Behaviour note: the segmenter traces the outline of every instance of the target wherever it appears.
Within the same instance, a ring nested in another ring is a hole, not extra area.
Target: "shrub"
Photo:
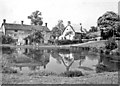
[[[80,71],[75,70],[77,71],[67,71],[63,73],[59,74],[62,76],[69,77],[76,77],[83,76],[83,73]]]
[[[15,38],[14,40],[11,36],[3,35],[2,36],[2,44],[10,44],[15,43]]]
[[[110,38],[105,44],[105,48],[111,50],[118,48],[117,47],[117,43],[116,43],[114,38]]]
[[[2,73],[17,73],[17,70],[15,70],[11,68],[7,67],[3,67],[2,69]]]

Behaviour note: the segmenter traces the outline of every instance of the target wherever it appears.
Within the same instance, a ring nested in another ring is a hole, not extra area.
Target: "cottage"
[[[68,21],[68,24],[65,28],[62,34],[59,38],[59,40],[66,40],[64,39],[72,40],[81,38],[81,34],[85,32],[81,32],[80,29],[81,31],[81,26],[79,25],[71,25],[70,21]]]
[[[19,45],[29,44],[29,40],[24,40],[24,38],[31,34],[35,31],[41,31],[41,33],[42,33],[44,37],[42,38],[44,38],[44,42],[42,43],[47,43],[50,37],[50,31],[47,26],[47,23],[45,23],[45,26],[30,25],[27,25],[23,24],[23,21],[21,21],[21,24],[6,23],[6,20],[4,19],[2,24],[1,29],[4,34],[4,35],[8,35],[14,38],[15,39],[17,39],[17,42],[15,42]]]

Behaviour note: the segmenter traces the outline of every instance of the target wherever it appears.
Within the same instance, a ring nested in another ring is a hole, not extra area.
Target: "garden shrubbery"
[[[62,76],[67,77],[76,77],[83,76],[83,73],[81,71],[75,70],[77,71],[67,71],[63,73],[59,74]]]
[[[117,48],[117,44],[114,38],[110,38],[105,44],[105,48],[109,50],[112,50]]]
[[[10,44],[15,43],[16,40],[14,39],[10,36],[6,35],[2,35],[2,44]]]
[[[82,43],[82,40],[56,40],[55,43],[59,45],[60,45],[73,44]]]

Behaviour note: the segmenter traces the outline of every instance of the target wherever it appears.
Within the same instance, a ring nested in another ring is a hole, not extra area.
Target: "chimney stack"
[[[21,21],[21,25],[23,25],[24,21]]]
[[[71,23],[71,21],[68,21],[68,25],[72,24]]]
[[[47,23],[45,23],[46,28],[47,27]]]
[[[3,19],[3,23],[6,23],[6,19]]]

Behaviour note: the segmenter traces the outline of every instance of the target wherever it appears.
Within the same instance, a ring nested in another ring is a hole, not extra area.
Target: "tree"
[[[41,43],[44,39],[42,34],[41,31],[35,31],[34,33],[25,38],[26,40],[28,38],[30,41],[30,43]]]
[[[29,17],[28,15],[28,19],[31,19],[31,24],[34,25],[42,25],[43,23],[42,19],[44,18],[41,17],[42,13],[41,12],[37,10],[38,11],[32,12],[32,13]]]
[[[53,27],[52,32],[52,36],[55,38],[60,36],[61,34],[61,30],[59,28],[55,27]]]
[[[15,43],[16,40],[14,39],[10,36],[6,35],[2,35],[2,44],[10,44]]]
[[[58,20],[58,24],[55,26],[61,30],[61,35],[62,33],[63,32],[65,27],[64,28],[63,20]]]
[[[91,26],[91,30],[90,28],[89,32],[97,32],[97,30],[98,32],[97,27],[93,26]]]
[[[110,38],[106,43],[105,41],[105,48],[111,50],[118,48],[117,47],[117,43],[116,43],[114,38]]]
[[[59,20],[57,25],[54,27],[53,26],[52,32],[52,36],[55,38],[60,36],[60,34],[61,36],[63,32],[65,27],[64,28],[63,20]]]
[[[111,11],[109,11],[107,12],[100,17],[99,17],[97,21],[98,27],[102,28],[106,28],[105,29],[107,33],[106,34],[109,38],[110,35],[114,35],[113,36],[120,33],[120,21],[119,16],[115,13]],[[114,34],[109,34],[112,32]],[[118,32],[119,31],[119,33],[115,33]]]

